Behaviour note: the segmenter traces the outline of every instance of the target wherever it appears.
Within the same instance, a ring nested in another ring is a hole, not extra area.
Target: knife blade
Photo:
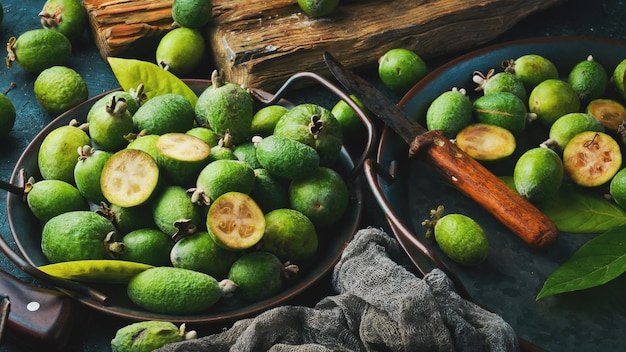
[[[338,81],[361,101],[368,109],[401,137],[409,146],[409,157],[417,157],[426,162],[448,181],[480,205],[532,248],[543,249],[557,241],[559,232],[555,224],[526,199],[522,197],[481,164],[461,150],[439,130],[428,130],[409,117],[394,103],[386,96],[367,81],[346,68],[329,53],[325,51],[324,60],[329,70]]]

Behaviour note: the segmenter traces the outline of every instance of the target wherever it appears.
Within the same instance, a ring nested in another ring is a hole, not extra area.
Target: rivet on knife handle
[[[489,212],[531,247],[541,249],[553,243],[558,239],[559,231],[555,224],[528,201],[518,194],[481,164],[462,151],[440,131],[428,131],[408,116],[383,94],[366,81],[344,67],[329,53],[324,53],[324,59],[328,68],[338,81],[360,100],[372,113],[376,115],[410,145],[410,155],[421,158],[459,189]]]

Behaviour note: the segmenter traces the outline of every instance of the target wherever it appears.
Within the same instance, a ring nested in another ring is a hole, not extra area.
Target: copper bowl
[[[37,152],[45,136],[57,127],[68,124],[72,119],[84,121],[89,108],[100,98],[110,92],[106,92],[94,97],[59,116],[44,128],[31,142],[18,160],[11,177],[7,199],[7,214],[10,230],[19,252],[14,251],[4,239],[0,240],[0,246],[4,253],[24,271],[46,283],[66,293],[81,303],[94,309],[115,316],[135,320],[157,320],[184,323],[221,323],[255,315],[270,308],[286,303],[305,292],[322,279],[328,279],[327,275],[338,261],[343,250],[356,231],[360,221],[362,206],[362,193],[360,179],[348,176],[354,171],[355,164],[344,147],[335,169],[345,176],[350,195],[350,204],[346,213],[339,222],[320,236],[320,247],[314,264],[302,267],[297,278],[293,282],[289,282],[280,293],[268,299],[252,303],[234,299],[224,299],[206,311],[191,315],[166,315],[146,311],[133,304],[127,297],[125,285],[86,284],[53,278],[35,268],[49,263],[42,253],[40,245],[42,225],[31,213],[20,192],[25,177],[34,176],[38,180]],[[209,80],[182,80],[198,94],[211,84]],[[280,101],[289,106],[285,99]]]

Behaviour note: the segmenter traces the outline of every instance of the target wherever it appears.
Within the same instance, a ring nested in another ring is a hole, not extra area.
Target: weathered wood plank
[[[311,71],[323,74],[327,73],[322,58],[323,51],[329,51],[349,68],[358,69],[375,64],[382,54],[393,47],[403,47],[413,50],[425,59],[474,47],[497,37],[528,15],[566,1],[560,0],[344,0],[332,15],[322,18],[312,18],[301,12],[296,0],[213,0],[213,21],[203,30],[210,48],[213,59],[218,68],[223,69],[229,81],[270,90],[276,89],[292,74],[301,71]],[[126,56],[140,45],[142,40],[150,39],[154,42],[172,28],[171,7],[172,0],[84,0],[83,3],[88,12],[93,34],[102,56]]]
[[[491,40],[531,13],[560,3],[565,0],[525,0],[521,1],[505,0],[443,0],[439,1],[425,0],[357,1],[342,3],[330,17],[315,19],[300,12],[296,2],[287,0],[278,1],[216,0],[214,7],[214,22],[207,30],[207,37],[211,45],[217,66],[225,70],[227,80],[242,84],[271,90],[282,84],[287,77],[298,71],[326,72],[322,58],[323,51],[329,51],[346,66],[355,69],[375,64],[382,54],[393,47],[403,47],[413,50],[426,58],[470,48]]]

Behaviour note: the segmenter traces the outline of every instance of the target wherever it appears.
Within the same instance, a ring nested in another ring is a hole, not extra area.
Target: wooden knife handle
[[[552,221],[527,200],[517,193],[477,161],[461,150],[444,135],[442,131],[432,130],[417,136],[410,147],[409,156],[417,156],[426,162],[459,189],[489,212],[531,247],[538,249],[542,249],[557,241],[559,234],[558,228]]]
[[[67,342],[71,331],[71,317],[73,309],[71,299],[66,295],[54,290],[37,287],[24,282],[5,272],[0,269],[0,292],[9,297],[10,307],[7,324],[8,331],[4,332],[3,337],[11,340],[21,346],[28,346],[29,350],[44,348],[51,351],[61,350]]]

